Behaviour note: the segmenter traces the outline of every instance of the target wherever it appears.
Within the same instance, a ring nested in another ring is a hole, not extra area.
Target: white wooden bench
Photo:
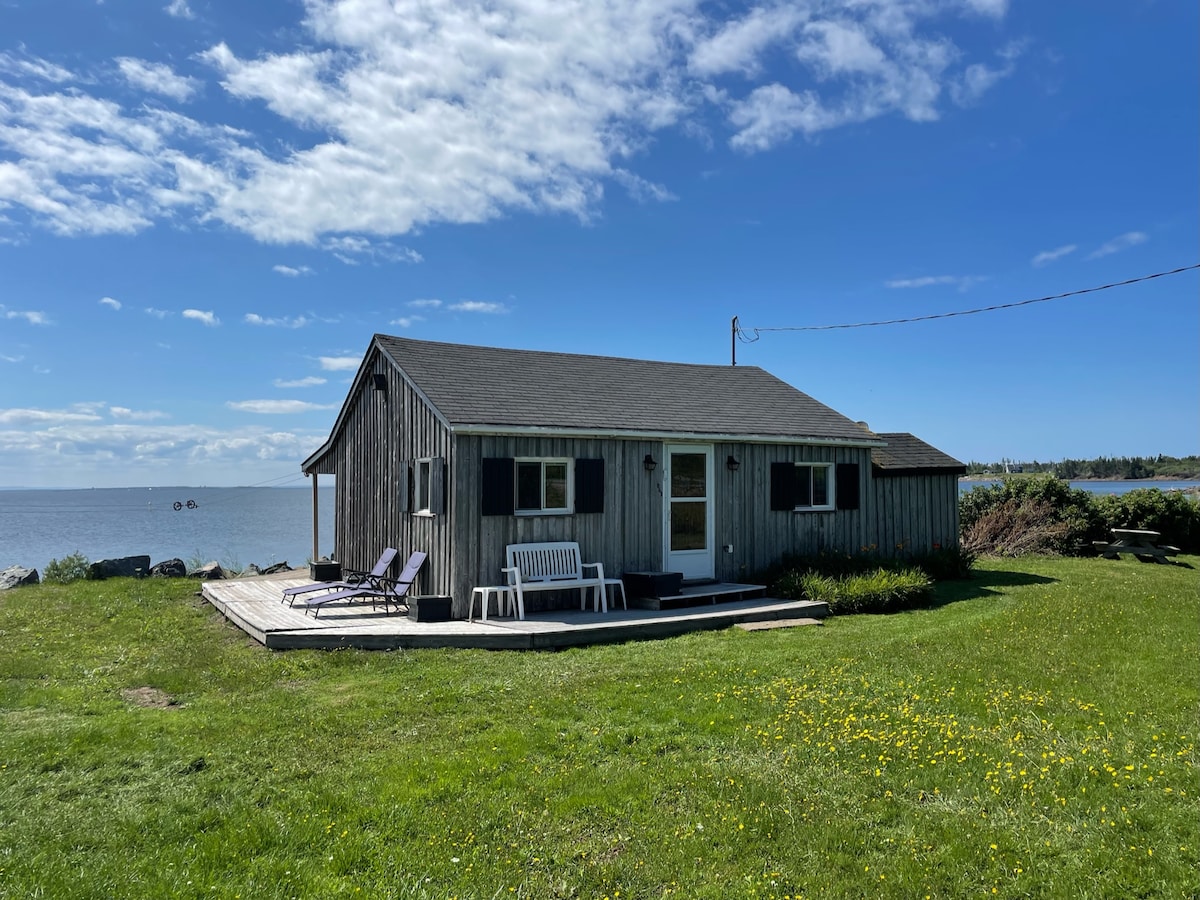
[[[506,575],[508,588],[515,597],[519,619],[524,619],[524,593],[531,591],[580,589],[581,609],[586,609],[588,587],[594,590],[593,609],[607,611],[606,584],[619,583],[616,579],[606,581],[602,563],[582,563],[578,542],[545,542],[508,545],[506,549],[507,565],[501,571]],[[585,569],[594,571],[594,576],[584,576]]]

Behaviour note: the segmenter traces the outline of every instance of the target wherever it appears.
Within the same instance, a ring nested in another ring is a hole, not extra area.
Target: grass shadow
[[[1055,584],[1059,579],[1023,572],[991,570],[974,570],[968,579],[940,581],[935,586],[934,600],[925,608],[938,608],[953,603],[988,596],[995,596],[1002,593],[1001,588]]]

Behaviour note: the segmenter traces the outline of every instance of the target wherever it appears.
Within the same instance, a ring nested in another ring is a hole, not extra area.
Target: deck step
[[[761,585],[711,582],[707,584],[685,586],[679,594],[665,597],[630,597],[628,602],[631,608],[655,610],[669,610],[717,604],[715,603],[760,598],[765,595],[766,587]]]

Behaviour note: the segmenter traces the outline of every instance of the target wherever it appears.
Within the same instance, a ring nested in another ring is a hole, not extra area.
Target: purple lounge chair
[[[415,550],[410,557],[399,577],[395,579],[381,577],[374,579],[373,586],[364,585],[302,599],[306,614],[311,608],[315,617],[319,617],[319,610],[325,604],[342,600],[367,599],[371,600],[373,610],[379,603],[383,603],[387,614],[389,604],[395,604],[398,610],[401,606],[428,555],[424,552]]]
[[[362,587],[379,587],[379,579],[384,577],[399,552],[393,548],[386,548],[370,572],[349,572],[342,581],[320,582],[284,589],[282,593],[282,601],[294,605],[295,599],[302,594],[319,591],[342,591]]]

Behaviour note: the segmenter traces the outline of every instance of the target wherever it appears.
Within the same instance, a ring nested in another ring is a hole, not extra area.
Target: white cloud
[[[140,411],[118,406],[110,406],[109,411],[110,415],[114,418],[133,421],[151,421],[170,417],[167,413],[156,410],[150,410]]]
[[[987,279],[983,276],[965,276],[942,275],[938,276],[927,276],[905,279],[896,279],[885,282],[888,288],[898,289],[921,288],[935,286],[953,286],[962,292],[968,289],[973,285]]]
[[[308,376],[303,378],[290,380],[278,379],[274,379],[273,385],[279,388],[302,388],[322,385],[328,382],[325,378],[314,376]]]
[[[473,313],[495,314],[506,313],[510,310],[502,303],[478,301],[462,301],[451,305],[446,308],[453,311]]]
[[[20,363],[24,360],[24,356],[9,356],[11,355],[0,354],[0,361],[12,364]]]
[[[298,277],[313,274],[313,269],[307,266],[292,267],[285,265],[274,265],[273,271],[286,277]]]
[[[688,61],[689,70],[700,76],[709,77],[734,71],[753,76],[760,68],[759,57],[765,49],[790,36],[801,22],[808,18],[809,12],[800,6],[788,4],[771,7],[756,7],[743,19],[722,24],[715,32],[699,41],[691,51]]]
[[[252,313],[247,313],[244,317],[244,321],[249,324],[264,326],[280,327],[296,329],[310,324],[313,320],[304,316],[292,317],[265,317]]]
[[[33,425],[57,425],[66,423],[93,422],[101,421],[102,417],[87,405],[78,405],[66,410],[60,409],[14,408],[0,409],[0,425],[10,426]]]
[[[420,309],[435,309],[442,306],[442,301],[439,299],[416,299],[407,303],[407,306]]]
[[[123,307],[119,300],[109,297],[103,297],[98,301],[100,305],[106,306],[114,310],[119,310]]]
[[[163,9],[167,14],[177,18],[190,19],[194,19],[194,13],[186,0],[173,0]]]
[[[1089,260],[1099,258],[1126,250],[1146,242],[1150,239],[1144,232],[1132,231],[1123,234],[1110,240],[1087,256]]]
[[[170,315],[171,315],[170,311],[159,309],[152,307],[145,308],[145,313],[160,320],[164,319]]]
[[[54,83],[63,83],[74,80],[74,75],[68,70],[47,60],[23,58],[11,53],[0,53],[0,72],[7,72],[15,75],[31,77]]]
[[[318,361],[322,370],[329,371],[349,371],[356,370],[362,362],[362,357],[318,357]]]
[[[199,321],[206,326],[211,327],[219,325],[220,321],[212,311],[204,311],[190,308],[183,310],[181,314],[183,318]]]
[[[180,102],[188,101],[200,88],[200,82],[193,78],[178,75],[166,64],[147,61],[129,57],[120,57],[116,61],[121,74],[129,84],[141,90],[159,94]]]
[[[420,262],[421,254],[395,240],[432,224],[482,223],[515,213],[591,217],[613,182],[645,202],[670,200],[672,191],[637,174],[632,163],[668,127],[705,136],[714,107],[725,119],[733,147],[760,152],[789,139],[892,114],[922,123],[938,119],[946,97],[972,103],[1013,65],[999,50],[1003,66],[971,58],[947,37],[952,18],[1004,17],[1004,0],[867,0],[838,3],[767,3],[730,18],[725,5],[689,0],[498,0],[467,9],[449,0],[305,0],[302,20],[276,32],[293,42],[241,56],[221,41],[199,55],[258,132],[253,134],[141,102],[124,105],[108,95],[117,76],[177,104],[193,96],[200,84],[159,63],[129,58],[67,90],[72,74],[48,60],[1,55],[0,97],[0,203],[7,204],[1,227],[35,224],[63,235],[129,234],[163,222],[224,224],[270,243],[300,243],[324,249],[348,264]],[[793,66],[770,67],[777,80],[765,81],[767,57],[791,56]],[[193,15],[185,0],[172,0],[166,11],[181,18]]]
[[[5,319],[11,320],[22,319],[32,325],[46,325],[51,324],[49,319],[45,312],[29,310],[8,310],[0,304],[0,314]]]
[[[290,414],[333,409],[337,408],[337,404],[318,404],[296,400],[248,400],[246,401],[228,401],[226,406],[234,410],[259,414]]]
[[[410,328],[415,324],[425,320],[420,316],[408,316],[406,317],[400,317],[390,320],[388,324],[398,326],[404,328]]]
[[[1040,252],[1033,257],[1031,264],[1036,267],[1042,267],[1058,260],[1072,253],[1077,249],[1077,245],[1073,244],[1067,244],[1054,249]]]

